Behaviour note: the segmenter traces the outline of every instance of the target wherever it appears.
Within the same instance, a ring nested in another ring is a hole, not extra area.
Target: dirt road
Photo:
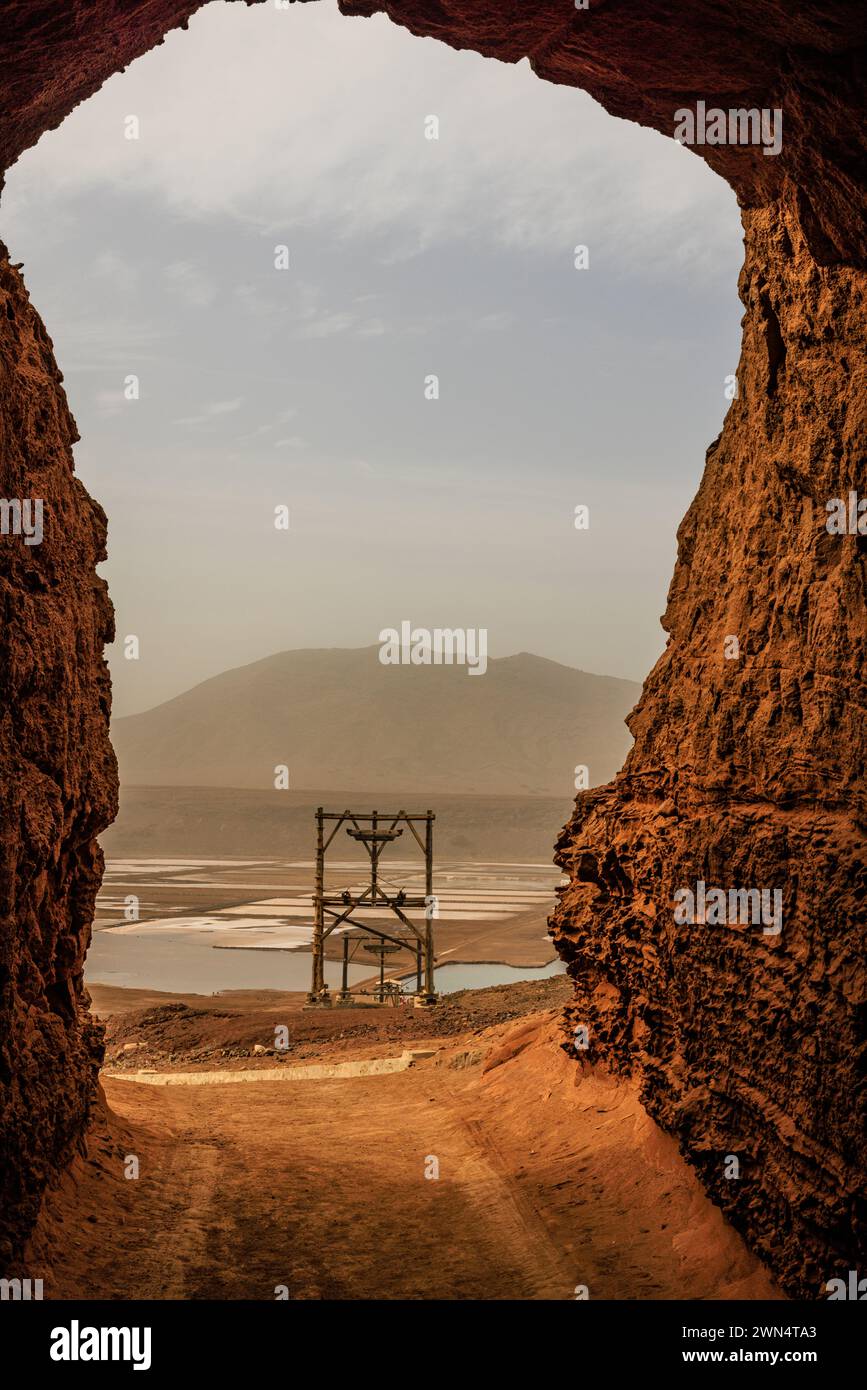
[[[106,1096],[116,1119],[92,1140],[90,1157],[53,1198],[34,1251],[50,1297],[220,1299],[275,1299],[283,1287],[291,1299],[571,1299],[582,1284],[593,1298],[774,1297],[770,1280],[704,1196],[672,1144],[645,1117],[630,1090],[590,1076],[576,1087],[577,1069],[559,1053],[553,1016],[540,1015],[463,1039],[439,1040],[437,1055],[401,1072],[302,1081],[152,1086],[106,1076]],[[124,1179],[123,1164],[138,1157],[139,1177]]]

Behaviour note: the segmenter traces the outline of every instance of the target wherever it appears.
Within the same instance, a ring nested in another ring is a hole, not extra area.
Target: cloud
[[[473,317],[468,325],[473,331],[481,333],[492,333],[505,331],[513,327],[515,322],[515,314],[510,311],[499,311],[485,315]]]
[[[355,321],[353,314],[344,311],[325,313],[311,320],[306,326],[303,331],[304,336],[321,339],[345,334],[353,325]]]
[[[125,403],[123,392],[119,390],[100,390],[94,394],[94,403],[97,414],[104,419],[110,418],[119,415]]]
[[[102,282],[116,295],[129,295],[135,292],[139,284],[140,274],[138,267],[116,252],[103,249],[93,260],[90,270],[91,278]]]
[[[195,308],[207,308],[217,299],[217,287],[202,272],[196,265],[186,261],[177,261],[166,266],[164,274],[173,291],[188,304]]]
[[[177,419],[174,423],[180,425],[197,425],[210,423],[216,418],[239,410],[243,402],[243,398],[234,398],[229,400],[217,401],[206,405],[198,415]]]
[[[232,218],[291,244],[294,227],[321,226],[346,238],[385,233],[389,243],[383,254],[396,260],[466,238],[565,259],[576,242],[594,244],[657,277],[694,268],[706,274],[722,259],[728,274],[732,234],[739,228],[731,191],[694,156],[673,141],[609,116],[583,92],[539,82],[526,63],[507,65],[411,36],[379,15],[367,20],[343,18],[332,5],[277,8],[208,5],[192,18],[188,33],[175,32],[79,108],[11,172],[7,197],[26,206],[32,183],[46,181],[59,193],[104,185],[159,197],[180,218]],[[167,267],[191,302],[210,303],[214,290],[193,266]],[[140,139],[124,139],[124,119],[132,113],[140,118]],[[425,118],[439,116],[439,140],[425,139]]]
[[[119,315],[101,305],[95,311],[92,298],[87,308],[74,303],[71,289],[52,318],[52,336],[58,357],[63,360],[65,373],[92,373],[117,375],[119,379],[160,357],[165,335],[163,325],[138,317],[132,304],[125,315]],[[69,344],[74,344],[74,353],[67,350]]]

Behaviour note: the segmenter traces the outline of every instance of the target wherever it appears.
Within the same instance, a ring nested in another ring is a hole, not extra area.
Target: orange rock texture
[[[828,534],[827,499],[845,498],[863,476],[865,425],[865,275],[851,266],[816,264],[790,196],[745,213],[746,261],[739,287],[746,311],[738,387],[721,436],[710,448],[700,489],[678,532],[678,558],[663,623],[670,639],[628,721],[636,743],[615,782],[582,795],[557,847],[557,858],[570,880],[550,925],[577,985],[569,1025],[589,1027],[588,1047],[575,1053],[641,1077],[643,1103],[662,1126],[675,1135],[711,1194],[794,1295],[819,1298],[828,1278],[865,1262],[864,1141],[865,873],[864,699],[866,536]],[[780,890],[779,929],[738,921],[676,922],[675,894],[700,882],[726,891],[746,889]]]
[[[74,475],[71,446],[78,439],[47,334],[5,249],[0,243],[0,497],[43,501],[42,542],[28,546],[22,533],[0,535],[0,719],[0,853],[0,1266],[13,1254],[37,1212],[42,1190],[78,1147],[95,1093],[102,1054],[100,1030],[90,1015],[81,975],[103,864],[96,836],[116,815],[116,765],[108,737],[110,682],[102,645],[113,638],[113,611],[95,565],[105,557],[106,517]]]

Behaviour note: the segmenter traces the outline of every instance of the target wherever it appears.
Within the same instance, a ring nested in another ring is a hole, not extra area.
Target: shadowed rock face
[[[746,309],[738,394],[683,525],[664,625],[671,637],[629,722],[636,745],[615,783],[581,796],[556,852],[570,879],[551,929],[577,983],[571,1023],[588,1025],[591,1057],[640,1076],[647,1109],[675,1136],[713,1195],[794,1293],[820,1297],[825,1279],[864,1258],[863,1147],[864,746],[865,538],[827,533],[825,503],[864,484],[865,401],[864,72],[859,7],[837,0],[794,7],[789,0],[591,0],[588,12],[565,0],[490,4],[482,0],[342,0],[347,15],[383,11],[412,31],[513,63],[527,56],[542,79],[584,87],[610,111],[671,135],[678,107],[781,107],[784,144],[775,158],[751,147],[704,146],[699,153],[735,188],[744,211],[746,258],[739,289]],[[2,539],[4,727],[0,987],[0,1079],[4,1092],[0,1251],[14,1253],[31,1223],[44,1182],[80,1142],[95,1091],[100,1042],[87,1017],[80,972],[101,865],[93,838],[115,814],[115,770],[107,739],[108,687],[100,646],[110,636],[111,610],[94,570],[104,544],[104,516],[71,475],[74,430],[48,340],[8,262],[2,268],[0,423],[4,496],[45,496],[48,526],[42,548]],[[199,8],[182,0],[76,0],[67,6],[11,0],[3,9],[7,44],[0,56],[0,156],[5,167],[104,81]],[[674,894],[700,880],[709,887],[782,890],[782,930],[674,922]],[[726,1155],[739,1157],[741,1178],[725,1178]],[[741,655],[724,655],[733,635]]]
[[[0,1263],[5,1264],[35,1216],[43,1187],[69,1159],[81,1136],[95,1092],[102,1054],[100,1030],[91,1016],[81,976],[103,861],[94,837],[116,816],[116,768],[107,734],[111,687],[102,644],[113,639],[113,611],[95,565],[105,557],[106,517],[73,474],[71,445],[78,439],[47,334],[5,249],[0,243],[0,495],[5,499],[43,499],[43,543],[27,546],[22,535],[0,535],[0,719],[0,854],[0,1097]]]
[[[577,982],[571,1025],[590,1025],[590,1056],[642,1077],[644,1103],[661,1125],[676,1135],[711,1193],[795,1294],[817,1298],[827,1278],[864,1260],[864,1035],[865,975],[864,596],[867,537],[828,535],[826,504],[863,480],[865,424],[865,275],[846,267],[815,264],[790,198],[746,214],[746,261],[739,287],[746,310],[739,387],[721,436],[710,448],[700,490],[680,528],[678,559],[663,623],[670,640],[628,722],[636,743],[615,783],[582,796],[556,850],[571,879],[552,922],[553,935]],[[757,926],[675,922],[675,893],[700,881],[710,887],[781,889],[782,918],[778,936]],[[740,1159],[740,1179],[724,1176],[729,1154]],[[740,658],[726,659],[726,638],[739,637]]]

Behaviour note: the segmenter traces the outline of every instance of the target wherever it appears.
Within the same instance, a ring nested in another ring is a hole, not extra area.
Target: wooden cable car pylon
[[[435,1004],[433,920],[437,913],[433,885],[433,812],[360,813],[351,811],[327,812],[321,806],[316,810],[317,844],[314,895],[314,928],[311,990],[307,997],[308,1006],[328,1006],[333,1003],[324,976],[326,942],[334,931],[347,925],[358,928],[379,941],[380,959],[380,1003],[384,992],[384,957],[387,950],[407,949],[415,953],[417,984],[415,1002],[420,1005]],[[330,894],[325,890],[325,858],[328,849],[343,826],[348,836],[364,846],[370,859],[370,881],[359,894],[346,889]],[[379,862],[384,850],[402,835],[408,829],[425,857],[425,895],[411,895],[403,888],[391,892],[381,885]],[[353,918],[352,914],[360,908],[380,908],[397,918],[393,932]],[[348,970],[351,943],[360,941],[344,929],[342,985],[337,1002],[349,1002]],[[408,914],[412,910],[424,909],[424,925],[422,930]],[[326,822],[334,823],[326,838]],[[423,826],[423,837],[415,827]]]

